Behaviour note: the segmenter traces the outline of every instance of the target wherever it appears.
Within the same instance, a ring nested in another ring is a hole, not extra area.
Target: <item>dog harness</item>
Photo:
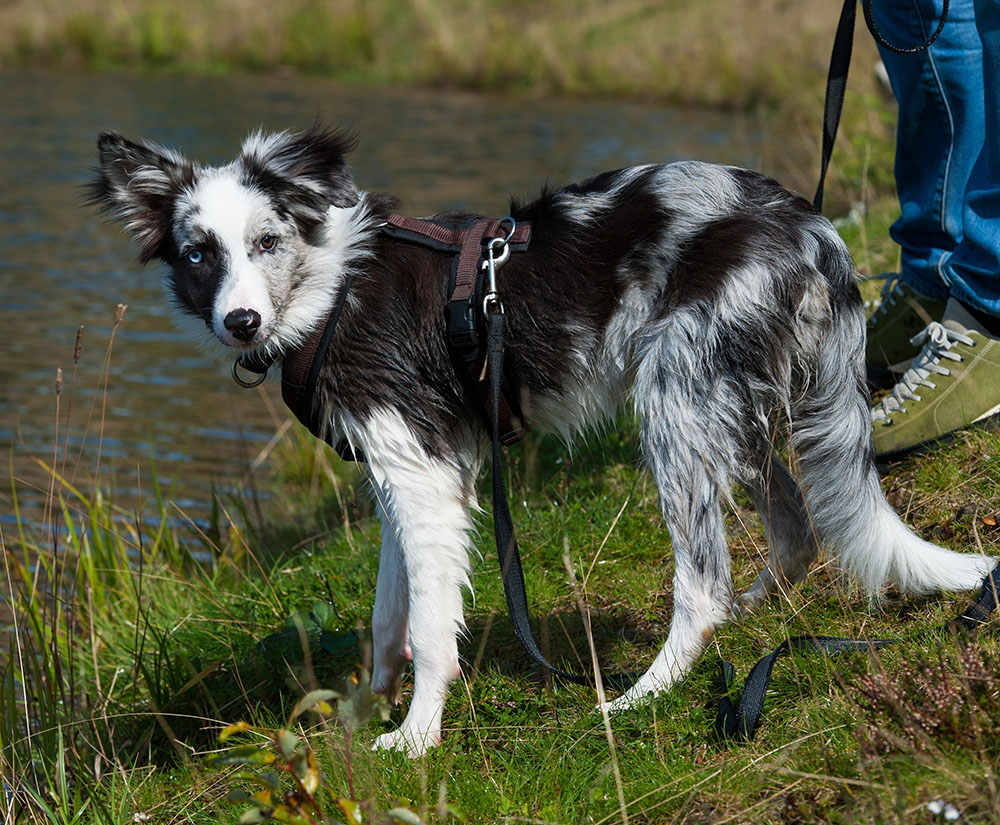
[[[384,236],[451,255],[449,299],[444,309],[449,346],[466,369],[462,380],[475,389],[480,401],[479,412],[485,426],[490,429],[489,388],[482,379],[485,335],[484,308],[496,295],[495,271],[511,253],[527,250],[531,235],[531,224],[515,224],[513,219],[475,218],[457,222],[414,218],[393,214],[386,217],[379,229]],[[282,366],[281,390],[284,403],[314,436],[328,442],[344,460],[364,460],[355,454],[344,437],[334,444],[328,426],[315,402],[319,374],[353,280],[353,272],[348,270],[325,323],[299,347],[285,353]],[[501,390],[499,401],[500,440],[506,447],[521,440],[529,430],[513,394]],[[261,384],[275,358],[244,353],[233,364],[233,377],[241,386],[249,388]],[[255,374],[256,378],[248,382],[240,376],[240,369]]]

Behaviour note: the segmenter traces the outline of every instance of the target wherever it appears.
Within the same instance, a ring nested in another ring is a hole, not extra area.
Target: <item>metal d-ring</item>
[[[249,382],[245,380],[240,376],[239,371],[241,364],[241,357],[237,357],[233,362],[232,375],[235,382],[240,386],[246,389],[254,388],[260,385],[265,379],[267,375],[267,370],[258,374],[255,380]]]
[[[512,216],[507,216],[500,219],[498,223],[502,226],[505,222],[509,222],[511,227],[507,237],[503,239],[505,243],[509,242],[512,238],[516,229],[516,222]]]

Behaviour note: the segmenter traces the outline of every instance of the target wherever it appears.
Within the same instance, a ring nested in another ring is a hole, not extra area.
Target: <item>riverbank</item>
[[[178,1],[124,0],[109,4],[95,0],[20,0],[0,6],[0,66],[143,67],[187,71],[292,71],[318,73],[351,82],[493,90],[526,94],[630,97],[681,104],[733,108],[814,106],[822,94],[838,11],[838,5],[816,0],[791,3],[781,0],[676,2],[652,3],[641,0],[554,2],[483,0],[297,0],[262,5],[249,0]],[[861,25],[856,42],[851,92],[862,95],[875,91],[875,48]]]

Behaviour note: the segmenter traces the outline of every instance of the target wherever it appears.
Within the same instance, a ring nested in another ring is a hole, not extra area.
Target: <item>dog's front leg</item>
[[[400,702],[399,687],[406,664],[412,660],[408,628],[409,599],[404,555],[393,522],[385,508],[386,494],[374,481],[376,506],[380,520],[382,544],[378,569],[372,624],[373,656],[372,690],[385,696],[394,703]]]
[[[401,607],[385,605],[405,574],[408,634],[414,669],[414,693],[407,715],[398,730],[378,737],[374,747],[405,750],[410,756],[418,756],[440,741],[442,712],[450,683],[459,675],[457,635],[463,625],[463,588],[469,585],[468,543],[471,524],[468,502],[470,473],[460,471],[457,455],[450,462],[428,455],[403,419],[397,413],[385,413],[373,419],[363,446],[379,496],[384,530],[393,534],[383,541],[383,561],[392,541],[398,547],[402,570],[379,575],[379,585],[387,584],[376,598],[376,647],[382,632],[389,648],[376,652],[377,686],[383,687],[399,665],[398,648]]]

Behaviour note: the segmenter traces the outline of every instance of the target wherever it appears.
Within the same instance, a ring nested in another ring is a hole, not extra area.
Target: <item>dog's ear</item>
[[[359,194],[345,159],[357,144],[356,137],[349,132],[325,128],[315,123],[308,131],[300,133],[282,132],[268,135],[258,132],[245,140],[240,157],[246,182],[272,195],[281,209],[287,210],[305,234],[309,234],[324,218],[329,207],[350,207],[358,202]]]
[[[135,143],[115,133],[102,133],[98,140],[99,159],[95,178],[87,188],[88,201],[96,205],[106,214],[123,225],[139,246],[139,258],[143,264],[156,257],[163,257],[169,235],[174,202],[181,191],[194,183],[194,168],[192,163],[177,153],[149,142]]]

